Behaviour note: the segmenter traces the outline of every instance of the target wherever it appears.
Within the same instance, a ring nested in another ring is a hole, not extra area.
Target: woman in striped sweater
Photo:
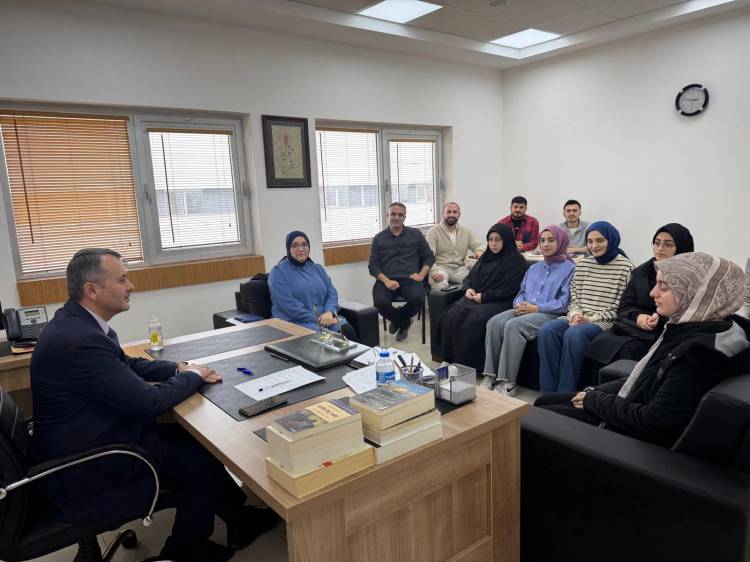
[[[610,328],[616,318],[620,299],[629,279],[633,264],[619,247],[620,237],[618,230],[608,222],[596,221],[589,226],[586,233],[587,248],[592,255],[583,259],[576,267],[570,290],[571,297],[567,317],[551,321],[541,326],[538,337],[540,361],[540,393],[559,392],[573,392],[577,389],[585,354],[591,342],[597,335]]]

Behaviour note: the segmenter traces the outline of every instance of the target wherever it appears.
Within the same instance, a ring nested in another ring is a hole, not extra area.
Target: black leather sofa
[[[451,291],[432,290],[429,294],[428,303],[430,321],[431,343],[431,353],[433,361],[439,362],[443,361],[441,346],[436,334],[440,318],[445,311],[464,294],[459,285]],[[539,386],[538,378],[539,364],[539,358],[536,340],[527,343],[519,370],[517,384],[524,387],[538,390]]]
[[[522,420],[521,447],[521,555],[525,562],[547,560],[604,561],[712,561],[750,561],[750,374],[723,381],[706,394],[688,427],[671,450],[603,429],[539,408],[532,408]]]
[[[256,276],[255,278],[240,284],[240,290],[235,292],[236,309],[213,313],[213,325],[215,329],[232,326],[227,320],[241,312],[254,314],[262,318],[271,318],[271,312],[272,302],[267,280],[264,276]],[[378,313],[374,307],[339,299],[340,314],[350,323],[357,333],[362,344],[373,347],[380,345],[379,336]]]

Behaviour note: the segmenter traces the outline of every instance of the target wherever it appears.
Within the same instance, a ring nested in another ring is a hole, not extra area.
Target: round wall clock
[[[707,107],[709,100],[709,93],[707,89],[700,84],[690,84],[681,89],[678,93],[675,100],[675,106],[678,112],[684,116],[694,116],[700,113]]]

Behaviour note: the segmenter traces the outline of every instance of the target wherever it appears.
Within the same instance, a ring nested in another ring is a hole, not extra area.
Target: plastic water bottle
[[[395,370],[393,362],[390,358],[388,351],[382,350],[379,355],[379,358],[376,364],[376,381],[378,385],[384,384],[389,381],[395,381]]]
[[[149,349],[155,351],[162,350],[164,347],[162,325],[157,316],[152,316],[149,321],[148,327],[149,343]]]

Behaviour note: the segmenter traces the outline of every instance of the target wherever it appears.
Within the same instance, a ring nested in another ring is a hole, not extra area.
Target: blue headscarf
[[[608,246],[606,251],[601,257],[594,257],[599,264],[606,264],[610,262],[619,254],[628,257],[623,250],[619,248],[620,242],[620,233],[613,225],[605,221],[595,221],[589,225],[586,231],[586,239],[591,231],[598,231],[608,242]]]
[[[299,262],[292,256],[291,251],[291,245],[294,239],[298,237],[303,237],[309,246],[309,238],[305,233],[301,231],[296,230],[287,234],[286,239],[286,257],[290,264],[295,266],[300,267],[304,266],[308,261],[313,261],[309,258],[304,262]]]

